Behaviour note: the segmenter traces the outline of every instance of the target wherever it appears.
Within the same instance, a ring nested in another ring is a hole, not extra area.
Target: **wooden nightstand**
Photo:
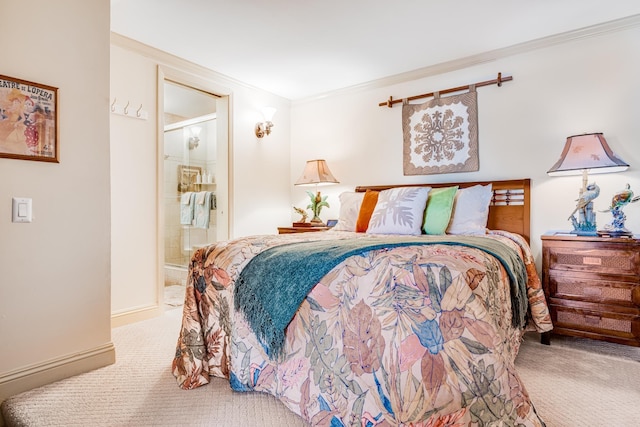
[[[325,231],[331,228],[329,227],[308,226],[310,227],[278,227],[278,233],[281,234],[301,233],[312,232],[316,232]]]
[[[570,235],[566,233],[547,233],[541,237],[543,257],[542,280],[554,327],[552,333],[596,339],[640,347],[640,235],[633,238],[611,238]],[[549,343],[549,334],[543,336],[543,342]]]

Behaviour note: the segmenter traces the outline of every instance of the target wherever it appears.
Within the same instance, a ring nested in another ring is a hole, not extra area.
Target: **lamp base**
[[[319,217],[315,217],[311,220],[310,221],[310,226],[315,227],[326,227],[326,225]]]
[[[570,219],[572,223],[574,229],[570,233],[582,236],[593,236],[597,235],[596,230],[596,226],[595,222],[588,222],[581,219],[580,217],[580,221],[575,218],[575,216],[571,216]]]
[[[569,218],[573,226],[573,231],[570,233],[582,236],[596,236],[597,232],[595,212],[593,209],[593,202],[590,202],[581,208],[576,208],[576,210]],[[579,213],[577,219],[576,217],[575,212]]]

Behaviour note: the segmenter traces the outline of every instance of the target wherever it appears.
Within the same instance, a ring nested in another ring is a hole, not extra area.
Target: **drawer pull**
[[[601,317],[597,316],[588,315],[584,315],[584,322],[589,325],[599,325],[601,321]]]
[[[586,296],[590,296],[594,297],[595,296],[599,297],[602,296],[602,289],[598,287],[586,287],[584,288],[583,289],[583,294]]]
[[[595,265],[599,266],[602,265],[602,259],[597,257],[583,257],[583,264],[586,265]]]

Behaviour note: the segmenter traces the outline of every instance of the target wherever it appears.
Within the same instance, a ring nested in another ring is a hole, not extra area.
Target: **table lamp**
[[[579,235],[597,235],[595,213],[593,206],[593,200],[598,197],[600,190],[596,183],[588,183],[588,174],[620,172],[625,170],[630,166],[614,154],[607,143],[602,133],[592,133],[569,136],[566,142],[560,158],[547,172],[549,176],[582,175],[582,185],[577,202],[576,207],[568,219],[572,222],[574,229],[572,233]],[[578,219],[574,216],[578,212]]]
[[[319,217],[322,206],[330,207],[326,201],[327,196],[322,197],[320,192],[317,189],[318,186],[323,185],[335,184],[339,183],[329,169],[325,160],[321,159],[307,161],[303,172],[294,185],[303,186],[315,185],[316,189],[316,193],[306,192],[310,195],[311,202],[308,208],[311,209],[314,215],[310,222],[312,226],[323,226],[325,225]]]

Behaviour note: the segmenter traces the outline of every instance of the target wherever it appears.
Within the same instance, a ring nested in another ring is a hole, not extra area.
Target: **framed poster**
[[[59,154],[57,108],[57,88],[14,78],[0,75],[0,157],[28,160],[54,162],[59,163]]]
[[[178,192],[183,193],[193,191],[198,191],[198,187],[196,187],[197,184],[201,184],[201,182],[198,182],[198,176],[201,176],[202,168],[197,166],[178,165]]]

